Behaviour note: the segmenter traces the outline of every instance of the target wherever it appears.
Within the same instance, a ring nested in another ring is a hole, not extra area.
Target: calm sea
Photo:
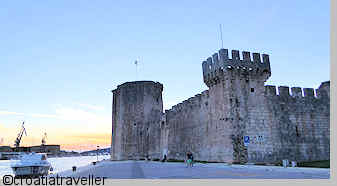
[[[93,161],[97,161],[97,157],[95,156],[83,156],[79,157],[64,157],[52,158],[48,158],[48,161],[52,164],[53,170],[54,173],[72,169],[72,166],[76,166],[78,167],[87,165],[93,162]],[[0,177],[1,177],[5,175],[13,175],[13,173],[10,167],[11,163],[18,160],[0,160]],[[98,160],[109,159],[111,155],[101,155],[103,156],[98,156]]]

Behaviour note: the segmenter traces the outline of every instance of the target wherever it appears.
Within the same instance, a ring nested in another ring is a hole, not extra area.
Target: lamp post
[[[97,146],[97,163],[98,161],[98,156],[99,146]]]

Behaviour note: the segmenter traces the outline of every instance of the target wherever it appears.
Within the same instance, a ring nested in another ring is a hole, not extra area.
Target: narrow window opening
[[[251,88],[251,92],[254,92],[254,88]]]
[[[296,127],[296,133],[297,137],[299,137],[299,133],[297,125]]]
[[[239,101],[236,97],[235,99],[235,103],[238,104],[239,104]]]

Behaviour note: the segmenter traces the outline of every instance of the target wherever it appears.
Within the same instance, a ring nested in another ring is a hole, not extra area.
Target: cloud
[[[24,115],[24,113],[12,112],[8,111],[4,111],[0,110],[0,115]]]
[[[61,144],[61,150],[72,151],[77,151],[81,152],[89,150],[95,150],[97,149],[97,145],[99,145],[101,149],[102,148],[106,148],[111,146],[111,144]]]
[[[111,120],[110,117],[102,116],[95,113],[86,111],[81,109],[75,109],[77,108],[59,106],[55,111],[57,118],[65,120],[76,121],[81,121],[99,123],[111,123],[110,120]]]
[[[72,141],[82,144],[88,145],[92,144],[94,145],[105,146],[111,144],[111,134],[82,134],[75,136],[77,135],[66,137]]]
[[[98,145],[102,148],[109,147],[111,146],[111,134],[109,133],[77,133],[75,134],[67,134],[62,137],[63,138],[56,137],[51,141],[49,142],[57,142],[55,143],[61,144],[61,149],[64,150],[79,150],[79,151],[96,149]]]
[[[28,114],[15,112],[7,111],[1,111],[0,109],[0,115],[8,115],[23,116],[28,116],[40,118],[57,118],[57,116],[56,115],[46,114]]]
[[[85,104],[77,104],[83,107],[90,108],[88,109],[99,111],[103,111],[104,109],[104,107],[95,105]]]
[[[30,114],[30,116],[40,118],[58,118],[58,116],[57,115],[45,114]]]

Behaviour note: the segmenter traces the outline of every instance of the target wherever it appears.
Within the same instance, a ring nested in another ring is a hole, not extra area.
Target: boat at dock
[[[51,164],[48,162],[46,153],[33,153],[35,152],[27,154],[21,156],[21,159],[15,162],[11,165],[11,167],[15,175],[15,177],[33,177],[46,176],[48,175],[50,170],[51,170]]]

